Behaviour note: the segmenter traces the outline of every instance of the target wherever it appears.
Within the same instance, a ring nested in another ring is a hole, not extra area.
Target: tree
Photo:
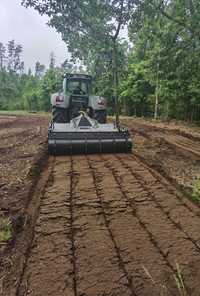
[[[22,93],[23,93],[22,97],[23,101],[23,105],[24,109],[31,111],[35,111],[39,109],[39,97],[38,92],[39,82],[37,78],[31,75],[24,79],[24,84]]]
[[[32,75],[32,71],[31,68],[28,68],[28,76],[31,76]]]
[[[35,64],[35,77],[39,79],[41,79],[43,77],[45,69],[45,66],[39,63],[41,62],[37,61]]]
[[[21,60],[21,54],[23,50],[22,46],[19,44],[15,45],[15,41],[13,40],[12,40],[8,42],[7,49],[7,60],[8,58],[7,67],[8,71],[17,73],[21,71],[21,65],[22,67]]]
[[[69,49],[73,56],[77,57],[86,61],[88,61],[89,57],[100,49],[104,51],[112,53],[113,85],[116,109],[116,123],[119,124],[117,91],[118,87],[118,65],[117,60],[120,29],[130,21],[131,13],[137,3],[137,0],[91,0],[85,1],[73,0],[75,1],[67,0],[49,0],[45,1],[39,0],[34,1],[30,0],[22,0],[22,5],[33,7],[41,14],[47,14],[50,18],[50,25],[56,28],[56,30],[62,34],[62,38],[67,44]]]
[[[4,64],[6,56],[6,49],[3,43],[0,42],[0,71],[2,71],[4,67]]]
[[[54,69],[55,67],[55,56],[54,52],[51,52],[50,55],[50,60],[49,69]]]
[[[60,69],[56,68],[54,69],[48,69],[40,82],[38,90],[39,100],[39,106],[40,110],[49,111],[50,109],[50,102],[49,102],[51,94],[57,92],[61,89],[62,89],[62,72]]]
[[[74,66],[71,61],[70,61],[67,59],[62,63],[61,68],[62,68],[64,72],[72,72],[74,68]]]
[[[18,44],[18,45],[15,46],[14,53],[14,63],[13,68],[14,72],[18,72],[19,71],[20,73],[21,69],[21,65],[22,67],[20,57],[23,50],[22,46]]]
[[[9,41],[7,46],[8,56],[8,66],[7,66],[9,71],[13,71],[14,69],[14,62],[15,46],[15,42],[16,41],[12,40],[10,41]]]
[[[16,44],[14,40],[8,41],[8,45],[6,48],[0,41],[0,109],[9,110],[18,110],[22,109],[31,110],[45,110],[45,111],[49,110],[50,104],[50,95],[55,92],[61,89],[62,85],[62,76],[63,70],[55,66],[54,55],[50,55],[52,56],[50,68],[45,73],[45,66],[38,61],[36,62],[35,67],[35,75],[33,75],[31,69],[28,69],[28,74],[24,73],[24,63],[21,59],[22,47],[20,44]],[[5,60],[8,58],[8,61]]]
[[[142,65],[143,79],[150,84],[152,92],[147,93],[148,102],[152,115],[154,110],[155,117],[159,116],[172,118],[196,120],[200,117],[199,83],[196,81],[200,79],[200,63],[199,59],[200,49],[200,40],[198,36],[198,31],[200,16],[199,9],[199,2],[195,0],[191,1],[173,0],[174,1],[149,0],[139,1],[138,7],[135,10],[129,26],[129,37],[134,43],[134,47],[132,53],[135,61],[131,60],[126,78],[132,75],[132,66],[137,68],[138,64]],[[124,80],[122,85],[127,85],[127,92],[123,87],[123,94],[129,95],[127,100],[131,101],[130,97],[135,86],[139,83],[141,77],[136,77],[136,79],[131,87]],[[154,108],[151,107],[152,103],[155,104]]]
[[[20,75],[23,75],[24,73],[24,68],[25,66],[23,60],[20,64],[19,71],[20,69]]]

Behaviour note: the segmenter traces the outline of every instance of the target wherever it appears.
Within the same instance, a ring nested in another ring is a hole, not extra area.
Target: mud
[[[0,130],[3,140],[0,145],[3,150],[11,138],[10,148],[4,150],[10,157],[8,169],[3,168],[4,180],[12,193],[13,202],[0,190],[3,197],[9,207],[9,214],[14,211],[19,212],[19,208],[23,209],[23,225],[10,246],[2,253],[9,263],[5,264],[1,271],[0,295],[8,296],[42,296],[46,295],[53,296],[71,295],[78,296],[165,295],[199,295],[200,259],[200,208],[188,199],[170,180],[179,184],[179,178],[185,177],[184,182],[191,186],[194,176],[198,176],[199,149],[197,136],[180,134],[176,129],[172,131],[167,128],[163,131],[163,127],[142,126],[134,121],[128,123],[134,136],[135,150],[133,154],[46,157],[45,149],[45,129],[48,121],[40,121],[39,126],[35,127],[33,134],[27,130],[23,132],[21,122],[18,128],[11,125],[7,138],[4,129]],[[15,197],[13,191],[16,185],[21,189],[22,183],[26,191],[21,192],[21,198]],[[179,267],[184,285],[181,293],[175,278],[180,274]],[[17,183],[13,176],[17,169],[24,182]],[[23,161],[23,171],[18,163],[19,156],[19,163]],[[34,156],[40,157],[34,164]],[[7,163],[4,157],[0,163]],[[190,177],[188,171],[191,167]],[[166,173],[169,178],[164,177]]]

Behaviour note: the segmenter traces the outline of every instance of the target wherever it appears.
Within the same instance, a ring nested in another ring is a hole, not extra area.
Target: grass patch
[[[176,283],[177,289],[178,287],[179,295],[182,296],[188,296],[188,295],[184,282],[183,278],[182,271],[179,264],[177,262],[176,264],[176,273],[174,274],[174,278]]]
[[[172,275],[173,275],[174,280],[176,289],[177,289],[177,296],[189,296],[184,281],[182,271],[179,264],[176,261],[176,265],[175,270]],[[155,287],[157,287],[157,288],[159,292],[159,296],[165,296],[166,294],[169,295],[171,288],[170,290],[167,284],[167,280],[166,282],[157,282],[153,277],[148,269],[144,266],[142,266],[143,270],[144,271],[146,275]]]
[[[200,177],[198,177],[195,181],[193,185],[192,199],[197,202],[199,203],[200,201]]]
[[[4,218],[1,220],[0,229],[0,244],[3,243],[5,243],[11,240],[12,236],[12,224],[9,218]]]

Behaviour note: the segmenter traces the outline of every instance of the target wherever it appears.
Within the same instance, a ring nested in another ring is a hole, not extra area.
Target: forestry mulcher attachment
[[[99,96],[95,96],[91,95],[91,87],[92,77],[84,74],[65,74],[63,82],[63,92],[51,95],[51,101],[53,118],[48,131],[48,148],[50,154],[78,154],[101,153],[116,153],[121,152],[126,153],[131,152],[132,146],[132,141],[128,130],[119,126],[119,124],[106,123],[106,100]]]

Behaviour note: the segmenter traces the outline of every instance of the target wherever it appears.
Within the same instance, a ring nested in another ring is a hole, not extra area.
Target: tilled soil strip
[[[18,295],[20,296],[25,295],[61,295],[74,295],[73,280],[73,266],[72,262],[73,258],[71,236],[71,219],[69,195],[70,195],[70,181],[69,174],[71,170],[70,161],[66,162],[66,158],[62,157],[54,160],[54,166],[52,170],[51,176],[40,206],[40,211],[35,230],[35,237],[33,246],[26,267],[23,277],[22,283],[20,287]]]
[[[16,248],[19,252],[21,259],[16,272],[16,282],[5,296],[23,296],[27,295],[38,296],[62,296],[66,295],[85,296],[168,295],[179,295],[173,276],[177,273],[176,262],[181,266],[182,274],[188,295],[199,295],[200,259],[200,237],[199,233],[200,219],[199,208],[194,205],[180,194],[174,187],[149,166],[147,162],[136,155],[118,154],[120,155],[102,155],[63,157],[49,158],[49,167],[43,171],[43,176],[37,185],[36,190],[27,211],[28,220],[21,241],[17,240]],[[197,158],[200,151],[197,141],[165,131],[166,141],[182,151],[194,152],[192,158]],[[25,134],[27,138],[22,137],[22,133],[17,134],[14,143],[10,148],[16,147],[26,157],[21,147],[30,145],[28,140],[33,141],[35,135],[28,130]],[[7,151],[9,141],[14,138],[5,135],[3,144],[0,148],[3,152]],[[154,144],[162,135],[162,131],[156,131],[152,128]],[[142,137],[149,137],[148,128],[143,131]],[[7,156],[2,154],[2,163],[6,164]],[[16,153],[11,148],[9,152]],[[23,124],[24,120],[20,119]]]
[[[153,124],[147,121],[145,122],[147,123],[141,122],[139,121],[141,120],[137,120],[131,119],[133,120],[127,120],[123,118],[122,121],[125,125],[128,125],[130,129],[135,130],[137,130],[141,132],[147,132],[150,134],[152,133],[173,135],[177,136],[181,136],[188,139],[200,141],[200,137],[199,132],[200,131],[199,127],[190,127],[182,125],[176,126],[169,123],[168,126],[166,123],[165,125],[161,124]]]
[[[199,233],[200,219],[198,215],[198,209],[191,204],[190,210],[173,194],[167,191],[166,188],[144,167],[140,165],[142,164],[131,157],[114,157],[108,158],[108,165],[113,173],[125,198],[127,198],[134,209],[137,217],[148,233],[154,245],[174,272],[175,272],[175,265],[177,261],[184,268],[183,275],[190,295],[198,295],[198,286],[194,279],[192,279],[192,275],[196,269],[197,270],[200,263],[200,238]],[[134,183],[138,183],[138,188],[135,193],[133,185]],[[194,210],[190,211],[192,207]]]
[[[149,167],[148,162],[140,155],[136,153],[133,154],[128,156],[130,157],[143,167],[148,170],[151,175],[160,183],[162,184],[163,188],[166,188],[167,192],[169,192],[181,202],[183,206],[187,208],[190,212],[193,212],[196,216],[200,217],[200,210],[197,203],[197,206],[192,202],[186,198],[185,192],[182,192],[181,188],[174,182],[173,178],[172,178],[164,173],[161,174],[156,170],[151,167]],[[125,165],[131,172],[132,168],[126,164]],[[120,159],[120,163],[122,161],[121,157]]]
[[[137,133],[149,139],[153,139],[159,143],[161,141],[165,144],[177,149],[180,151],[182,150],[198,157],[200,157],[200,146],[199,148],[200,140],[200,135],[198,138],[195,136],[188,134],[182,134],[175,130],[165,130],[157,127],[147,126],[141,126],[136,124],[134,127],[130,127],[131,132],[132,130],[133,136],[136,132]]]
[[[30,256],[19,295],[23,295],[25,288],[29,295],[94,295],[135,295],[128,283],[128,279],[120,262],[111,236],[107,226],[100,201],[95,189],[94,179],[87,161],[84,157],[76,157],[70,164],[69,158],[56,158],[55,162],[55,166],[52,177],[52,183],[47,189],[41,206],[40,215],[37,225],[35,242]]]
[[[161,129],[157,129],[157,127],[141,126],[137,123],[131,128],[134,138],[134,152],[150,166],[154,167],[161,174],[171,182],[177,188],[187,194],[190,199],[192,191],[193,192],[196,180],[199,179],[200,173],[200,168],[199,164],[200,158],[200,136],[197,140],[197,137],[189,134],[183,135],[175,131]]]
[[[96,157],[91,156],[90,159],[91,167],[95,176],[97,187],[101,196],[102,202],[109,227],[115,242],[115,245],[120,255],[120,260],[127,275],[136,296],[137,295],[159,295],[160,290],[166,279],[170,277],[171,269],[165,259],[153,244],[148,232],[138,217],[135,212],[135,206],[127,198],[118,181],[115,177],[112,170],[105,163],[104,159],[99,159]],[[148,276],[147,271],[151,274],[156,284],[154,285]],[[137,191],[137,183],[132,184],[133,188]],[[164,289],[165,295],[171,295],[168,290]],[[118,294],[122,296],[127,294]]]
[[[105,155],[103,156],[92,156],[56,157],[51,176],[40,206],[40,212],[35,231],[35,240],[24,273],[18,295],[49,295],[58,296],[71,295],[78,296],[85,295],[89,296],[104,295],[160,295],[178,295],[173,276],[176,272],[176,262],[183,268],[183,275],[188,291],[198,295],[199,285],[195,280],[200,275],[198,269],[200,261],[199,232],[200,220],[196,206],[188,207],[164,185],[145,167],[134,156],[120,155]]]

